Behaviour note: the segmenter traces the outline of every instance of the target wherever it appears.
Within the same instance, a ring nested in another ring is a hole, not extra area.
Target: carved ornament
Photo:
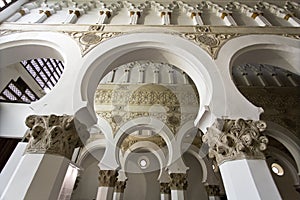
[[[220,196],[220,189],[219,185],[206,185],[205,188],[207,192],[208,196]]]
[[[67,31],[63,33],[65,33],[72,37],[79,45],[81,49],[82,57],[95,47],[102,42],[103,42],[108,39],[112,38],[121,34],[124,34],[120,32],[105,32],[95,31],[75,32],[69,32]],[[97,27],[94,26],[90,29],[96,29],[97,31]]]
[[[215,157],[218,164],[219,165],[226,161],[242,159],[264,159],[264,155],[262,151],[266,150],[268,141],[267,137],[261,134],[266,128],[266,123],[262,121],[244,120],[245,119],[232,120],[230,119],[222,120],[218,119],[212,127],[208,128],[207,133],[203,135],[202,139],[204,143],[207,143],[209,147],[209,157],[213,158]]]
[[[149,136],[150,137],[140,136],[140,137],[138,136],[128,135],[123,141],[121,145],[121,150],[124,152],[128,150],[132,145],[138,142],[145,141],[151,142],[155,144],[161,148],[165,147],[166,145],[166,144],[163,138],[159,135]]]
[[[100,170],[99,173],[99,178],[98,176],[99,182],[99,186],[102,187],[115,187],[115,185],[117,181],[118,171],[114,170]]]
[[[184,123],[190,120],[194,120],[197,114],[198,104],[199,106],[198,100],[199,98],[195,92],[193,86],[189,85],[174,86],[150,84],[132,85],[103,84],[96,90],[95,97],[95,102],[96,114],[109,122],[115,134],[123,124],[133,119],[141,117],[146,117],[158,119],[167,125],[174,134],[175,134]],[[187,107],[193,107],[192,111],[185,109]]]
[[[206,33],[185,33],[179,34],[179,36],[192,41],[203,49],[214,59],[216,59],[219,51],[222,46],[229,40],[235,37],[239,36],[239,34],[237,33],[226,33],[228,34],[222,33],[218,34],[214,33],[210,33],[204,32]],[[204,31],[207,31],[205,28]]]
[[[26,153],[37,153],[56,154],[64,156],[70,160],[74,149],[83,145],[89,134],[85,130],[84,126],[74,119],[74,117],[66,115],[60,116],[53,115],[45,116],[32,115],[27,117],[25,122],[27,127],[29,128],[26,134],[26,137],[29,141],[27,146]]]
[[[170,184],[168,183],[160,183],[160,193],[163,194],[170,194],[171,193]]]
[[[126,181],[117,181],[115,185],[115,190],[113,191],[120,193],[124,193],[124,191],[126,187]]]
[[[188,185],[187,178],[187,174],[183,173],[171,173],[170,175],[171,179],[170,186],[171,190],[186,190]]]

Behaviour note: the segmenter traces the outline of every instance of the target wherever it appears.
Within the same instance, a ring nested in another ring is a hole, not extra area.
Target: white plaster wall
[[[105,150],[103,149],[98,149],[96,150],[95,150],[90,154],[83,160],[81,162],[81,166],[79,166],[83,169],[80,171],[80,180],[78,184],[78,186],[73,192],[71,198],[73,200],[88,200],[95,199],[97,195],[97,192],[99,184],[98,175],[99,177],[99,170],[98,164],[101,159],[103,155]]]
[[[0,137],[17,138],[22,138],[25,134],[27,128],[25,124],[25,120],[27,116],[34,113],[29,104],[9,103],[0,103]]]
[[[186,192],[187,198],[189,200],[207,200],[208,198],[207,193],[204,186],[202,182],[202,178],[203,174],[202,169],[199,162],[198,161],[195,157],[188,153],[184,153],[186,154],[183,154],[183,158],[186,165],[189,169],[187,172],[188,177],[188,181],[187,194]]]

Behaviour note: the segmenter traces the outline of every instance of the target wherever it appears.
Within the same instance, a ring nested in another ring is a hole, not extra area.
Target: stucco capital
[[[83,142],[88,138],[88,134],[84,126],[72,116],[68,115],[57,116],[55,115],[42,116],[36,115],[31,115],[26,118],[25,124],[29,129],[27,130],[26,137],[29,141],[26,149],[26,153],[34,153],[55,154],[63,156],[69,159],[71,159],[74,149],[83,145]]]
[[[208,128],[207,132],[202,138],[203,142],[207,143],[209,147],[209,157],[216,158],[217,163],[219,165],[226,161],[242,159],[264,159],[264,155],[262,151],[266,150],[268,141],[267,137],[261,134],[266,128],[266,123],[262,121],[258,121],[239,119],[235,120],[229,119],[222,120],[218,119],[212,127]]]

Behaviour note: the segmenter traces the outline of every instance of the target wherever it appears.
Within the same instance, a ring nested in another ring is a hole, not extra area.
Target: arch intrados
[[[105,139],[99,139],[85,145],[85,149],[84,147],[83,149],[80,156],[77,160],[76,162],[80,167],[85,160],[90,155],[94,156],[96,158],[95,152],[98,150],[105,150],[106,146],[106,142]]]
[[[119,160],[121,161],[120,166],[122,166],[122,169],[126,172],[125,166],[128,156],[133,153],[137,152],[142,149],[143,150],[152,153],[157,158],[160,165],[160,172],[158,177],[158,181],[162,175],[163,171],[164,169],[165,171],[166,163],[166,157],[160,147],[152,142],[146,141],[141,141],[134,144],[127,150],[126,151],[122,157],[120,153],[119,156]]]
[[[149,60],[167,63],[171,64],[183,70],[194,82],[200,96],[200,103],[198,115],[201,115],[201,108],[210,103],[212,96],[213,87],[212,79],[214,79],[214,88],[222,88],[223,86],[222,82],[219,77],[215,78],[210,76],[219,76],[219,74],[215,73],[215,65],[212,61],[210,56],[202,49],[193,43],[180,37],[169,34],[161,33],[136,33],[134,34],[128,34],[116,37],[106,41],[100,44],[87,54],[83,63],[83,67],[77,81],[76,81],[81,101],[88,103],[89,110],[93,110],[93,100],[96,89],[101,79],[110,71],[122,64],[135,61],[148,59]],[[160,59],[150,56],[160,54]],[[81,107],[82,103],[79,102],[74,104]],[[170,40],[174,41],[171,45],[169,42]],[[200,120],[199,116],[195,119]],[[213,71],[212,73],[208,73],[208,71]],[[95,115],[95,113],[91,113],[91,115]]]
[[[300,174],[300,159],[299,161],[300,155],[300,148],[299,143],[300,145],[300,140],[291,132],[287,129],[275,123],[268,121],[266,121],[268,126],[266,131],[265,132],[266,135],[273,138],[279,142],[290,152],[293,157],[293,158],[296,163],[299,176]]]
[[[65,62],[66,58],[63,56],[62,49],[59,49],[57,45],[48,41],[43,40],[34,38],[30,38],[17,40],[16,41],[14,37],[13,41],[9,40],[0,44],[0,52],[1,64],[0,68],[4,67],[20,62],[24,60],[28,60],[36,58],[53,58]]]
[[[174,137],[173,133],[171,131],[164,123],[157,119],[153,118],[151,118],[150,122],[148,117],[141,117],[129,121],[122,125],[122,126],[118,131],[115,136],[114,140],[114,144],[116,144],[115,148],[115,152],[116,158],[119,158],[119,153],[120,146],[124,140],[128,135],[128,133],[130,133],[136,130],[136,127],[142,126],[146,128],[146,129],[150,129],[152,130],[162,137],[167,145],[168,152],[169,156],[169,158],[171,158],[173,154],[172,144],[171,144]],[[118,160],[119,165],[120,164],[120,160]]]
[[[284,41],[289,39],[280,36],[280,42],[276,44],[260,43],[254,44],[250,44],[242,48],[235,52],[231,58],[230,63],[230,71],[232,71],[232,67],[235,66],[247,64],[266,64],[283,68],[284,69],[290,71],[299,75],[300,74],[300,70],[298,66],[298,55],[300,54],[300,50],[299,46],[287,45],[289,44]]]

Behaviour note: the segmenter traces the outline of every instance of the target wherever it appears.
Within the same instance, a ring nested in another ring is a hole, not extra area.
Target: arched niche
[[[125,176],[128,178],[125,189],[124,194],[124,200],[137,199],[146,199],[144,200],[158,199],[160,198],[159,179],[158,181],[159,173],[159,163],[155,155],[146,150],[139,150],[143,152],[138,153],[139,149],[129,154],[126,160],[125,167],[125,171],[128,171]],[[147,156],[148,167],[144,169],[139,166],[139,160],[145,158],[139,155],[142,154]],[[127,167],[134,168],[136,170],[128,170]]]
[[[224,87],[222,83],[221,78],[214,63],[205,51],[189,41],[179,37],[163,33],[130,33],[106,41],[96,47],[85,56],[82,69],[76,81],[78,90],[74,95],[75,100],[81,99],[73,106],[77,106],[77,110],[83,108],[89,113],[93,108],[93,100],[97,85],[104,76],[108,72],[121,65],[127,63],[140,60],[150,60],[154,62],[160,62],[172,64],[185,72],[194,82],[197,88],[200,98],[200,106],[198,116],[194,123],[199,122],[204,113],[209,114],[207,118],[199,125],[204,129],[212,123],[215,115],[223,115],[224,111],[224,107],[217,107],[218,102],[225,102],[224,98]],[[96,120],[95,113],[90,113],[92,119]],[[211,105],[209,110],[204,108]],[[214,95],[219,97],[213,98]]]
[[[65,34],[52,32],[38,32],[30,32],[13,33],[2,36],[0,40],[0,52],[1,66],[5,67],[21,61],[36,58],[46,58],[48,57],[57,59],[63,61],[65,65],[64,71],[59,82],[58,82],[53,90],[43,98],[38,101],[31,104],[30,106],[32,111],[37,114],[47,114],[51,113],[62,114],[74,114],[72,103],[74,83],[72,74],[77,73],[78,68],[74,67],[80,63],[81,56],[80,49],[72,39]],[[68,90],[64,89],[66,88],[71,88]],[[62,102],[69,102],[67,104]]]

